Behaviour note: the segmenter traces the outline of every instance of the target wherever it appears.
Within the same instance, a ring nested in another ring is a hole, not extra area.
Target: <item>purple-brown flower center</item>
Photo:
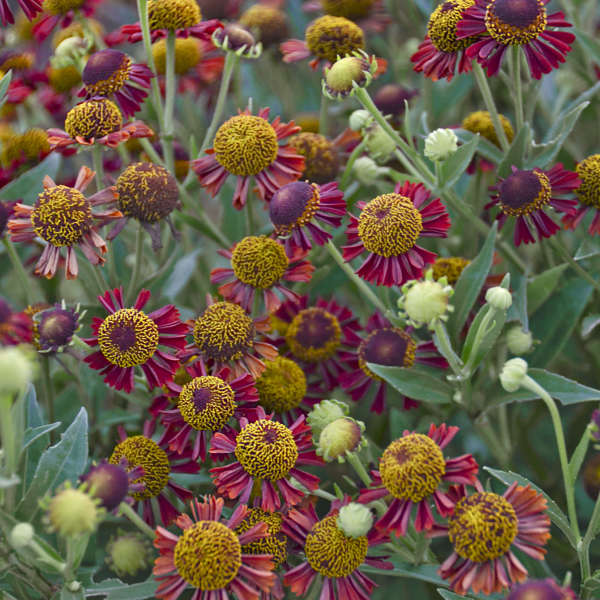
[[[195,378],[190,382],[183,386],[179,397],[178,408],[184,420],[195,429],[199,430],[218,431],[226,424],[234,413],[236,405],[233,390],[229,384],[217,377],[211,376],[203,376]]]
[[[487,5],[485,20],[486,27],[490,35],[497,41],[504,45],[519,45],[526,44],[536,38],[545,30],[547,21],[545,7],[542,0],[493,0]]]
[[[278,235],[288,235],[294,227],[301,227],[310,221],[318,209],[320,201],[318,186],[307,182],[293,182],[282,187],[274,194],[269,204],[270,218]]]
[[[513,216],[521,216],[529,214],[541,208],[549,202],[551,193],[551,186],[548,178],[543,172],[536,170],[527,171],[522,170],[515,171],[500,184],[498,188],[498,202],[501,210],[506,214]]]
[[[416,344],[409,334],[399,328],[384,328],[373,331],[366,339],[361,342],[358,351],[359,365],[364,372],[373,379],[380,380],[381,378],[375,374],[367,367],[367,363],[373,363],[387,366],[408,367],[412,366],[415,360]]]
[[[129,75],[129,69],[131,65],[131,61],[127,55],[117,50],[111,49],[104,49],[92,54],[88,60],[82,74],[82,80],[87,89],[87,92],[92,95],[108,95],[121,89],[127,80]]]
[[[291,322],[286,334],[286,340],[292,352],[296,357],[309,362],[319,362],[328,359],[336,352],[341,340],[341,329],[338,319],[332,314],[318,307],[312,307],[300,311]]]

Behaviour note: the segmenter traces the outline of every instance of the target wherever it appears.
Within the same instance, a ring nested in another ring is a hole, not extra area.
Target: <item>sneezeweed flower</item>
[[[106,562],[111,571],[115,573],[122,579],[126,577],[133,577],[146,570],[152,565],[153,553],[152,548],[147,539],[137,532],[127,532],[119,529],[116,536],[112,536],[106,547]]]
[[[55,129],[48,129],[48,140],[53,150],[67,147],[76,144],[87,146],[96,143],[110,147],[116,147],[132,138],[148,138],[154,135],[153,130],[139,120],[124,125],[121,113],[117,105],[107,98],[97,96],[79,103],[68,112],[65,121],[65,130]]]
[[[145,375],[150,390],[172,380],[173,375],[179,364],[179,360],[172,354],[160,349],[160,345],[179,350],[184,349],[187,326],[179,320],[179,311],[172,305],[167,305],[147,314],[142,310],[150,298],[150,291],[141,290],[132,308],[125,308],[122,288],[117,288],[98,297],[99,301],[110,314],[104,320],[94,316],[92,323],[93,337],[84,340],[90,346],[99,348],[84,359],[91,369],[98,370],[108,385],[128,393],[134,389],[134,369],[139,366]]]
[[[351,221],[346,232],[349,244],[342,249],[346,263],[366,251],[368,256],[356,272],[362,279],[386,286],[401,285],[411,279],[417,279],[422,276],[425,265],[433,263],[435,259],[435,254],[416,245],[420,237],[446,237],[450,224],[449,216],[439,198],[431,199],[430,194],[423,185],[406,182],[397,184],[393,193],[378,196],[369,202],[359,202],[358,206],[361,210],[359,217],[350,214]]]
[[[486,139],[498,147],[500,147],[500,143],[498,139],[496,131],[489,112],[487,111],[475,111],[467,115],[463,120],[461,126],[462,128],[475,134],[479,134]],[[511,122],[503,115],[499,114],[499,119],[509,143],[513,142],[514,132]]]
[[[202,500],[195,499],[190,503],[192,517],[180,513],[175,522],[182,532],[179,536],[161,527],[157,527],[157,536],[154,544],[161,555],[155,560],[154,575],[160,583],[156,592],[156,597],[165,600],[175,600],[190,586],[195,589],[192,600],[228,600],[231,595],[242,600],[254,600],[269,592],[275,583],[275,576],[272,572],[274,565],[270,554],[255,554],[244,549],[247,545],[258,541],[268,535],[268,525],[261,521],[242,533],[235,533],[249,511],[246,505],[239,505],[226,522],[222,521],[223,499],[206,495]]]
[[[367,362],[389,366],[409,368],[415,363],[440,368],[447,368],[447,362],[441,357],[432,341],[419,343],[411,335],[411,330],[392,326],[391,323],[376,313],[369,320],[365,329],[367,336],[354,344],[353,352],[345,355],[346,364],[349,370],[340,374],[340,384],[356,403],[367,395],[372,386],[378,387],[369,410],[380,414],[386,406],[387,383],[369,369]],[[407,410],[416,405],[415,401],[405,397],[403,407]]]
[[[83,70],[82,79],[84,87],[77,95],[87,98],[114,95],[116,101],[120,107],[125,117],[128,118],[137,112],[147,95],[153,73],[145,64],[134,64],[129,56],[122,52],[112,49],[104,49],[96,52],[90,56]]]
[[[253,33],[257,41],[261,42],[265,48],[269,48],[278,44],[288,37],[289,33],[289,21],[286,13],[277,7],[259,3],[249,7],[240,17],[239,23]]]
[[[241,306],[230,302],[217,302],[210,304],[204,312],[191,324],[192,342],[181,355],[182,360],[197,358],[214,372],[225,366],[229,367],[233,376],[238,377],[248,372],[256,379],[264,370],[265,366],[261,358],[272,361],[277,355],[277,350],[272,344],[259,340],[257,334],[268,332],[270,326],[266,317],[252,319]]]
[[[68,481],[62,489],[56,492],[50,499],[46,499],[43,503],[47,511],[44,520],[49,530],[57,533],[64,538],[79,536],[93,533],[101,519],[104,511],[99,506],[99,500],[93,497],[82,488],[73,488]]]
[[[126,463],[128,471],[139,473],[139,468],[143,469],[143,474],[132,482],[142,484],[144,488],[131,494],[136,506],[141,505],[143,520],[153,527],[155,523],[154,505],[157,504],[162,524],[169,525],[177,516],[178,512],[167,496],[167,490],[171,491],[181,500],[186,502],[192,498],[192,493],[174,482],[171,477],[172,473],[195,473],[199,470],[199,466],[195,461],[191,460],[189,452],[181,455],[175,453],[160,445],[151,438],[154,431],[155,421],[145,421],[142,434],[129,436],[120,425],[118,429],[120,441],[114,448],[107,462],[117,465]]]
[[[60,304],[58,303],[48,309],[37,312],[33,316],[35,331],[34,337],[36,346],[39,352],[52,353],[63,352],[65,348],[73,343],[73,337],[77,331],[81,328],[81,319],[85,314],[86,311],[80,312],[78,304],[75,308],[68,308],[64,300]]]
[[[36,15],[42,12],[42,0],[18,0],[18,3],[22,11],[29,21],[33,21],[35,19]],[[0,0],[0,20],[3,27],[14,24],[15,22],[14,16],[8,0]]]
[[[307,252],[314,244],[321,246],[331,239],[333,235],[321,228],[320,223],[336,228],[341,225],[342,219],[346,212],[346,203],[343,196],[343,192],[339,190],[336,182],[320,185],[306,181],[298,181],[283,186],[273,195],[269,204],[269,217],[276,233],[283,241],[286,251],[290,256],[297,247]]]
[[[465,51],[468,46],[475,41],[475,37],[459,39],[457,35],[457,26],[466,10],[474,5],[474,0],[446,0],[437,6],[430,16],[425,39],[411,58],[416,72],[423,72],[425,76],[435,81],[445,78],[449,81],[453,78],[458,66],[458,73],[465,73],[471,71],[471,60],[467,55]]]
[[[564,62],[566,54],[571,50],[570,44],[575,40],[575,36],[569,32],[549,30],[548,28],[564,28],[572,26],[564,20],[564,14],[560,11],[548,15],[545,7],[547,0],[476,0],[463,14],[456,27],[456,37],[461,43],[471,39],[465,52],[470,59],[476,59],[487,71],[488,77],[497,74],[500,69],[503,57],[509,46],[516,46],[522,48],[528,63],[531,75],[535,79],[540,79],[543,74],[559,67],[560,63]]]
[[[571,215],[564,215],[563,222],[567,228],[574,229],[586,215],[588,211],[592,211],[594,215],[589,226],[588,231],[590,235],[600,234],[600,154],[594,154],[579,162],[576,166],[576,172],[580,180],[580,184],[575,192],[580,204],[575,213]]]
[[[454,286],[460,277],[464,269],[470,264],[469,260],[462,257],[437,257],[431,267],[434,280],[438,280],[443,277],[445,277],[450,285]]]
[[[284,62],[293,62],[305,59],[311,56],[315,58],[309,63],[314,70],[322,60],[327,64],[333,63],[338,59],[359,50],[363,50],[365,45],[364,33],[358,25],[346,18],[327,15],[316,19],[310,23],[305,32],[305,40],[292,39],[282,43],[280,47]]]
[[[32,163],[42,160],[50,151],[50,146],[47,133],[43,130],[38,128],[32,128],[21,134],[14,134],[6,136],[2,141],[2,149],[0,153],[0,164],[5,167],[14,167],[22,165],[24,163]]]
[[[34,207],[17,203],[14,208],[14,216],[7,222],[12,240],[18,242],[31,242],[37,237],[47,242],[35,268],[35,274],[50,278],[54,276],[58,267],[62,247],[66,247],[66,279],[73,279],[77,277],[78,269],[75,247],[79,246],[82,252],[92,265],[102,265],[105,261],[102,255],[107,252],[106,244],[98,233],[98,228],[122,216],[116,207],[116,193],[114,187],[105,188],[86,199],[83,193],[96,174],[84,165],[79,171],[74,186],[57,185],[47,174],[43,181],[44,190],[39,194]],[[101,210],[95,211],[98,206]]]
[[[378,71],[378,60],[373,56],[369,57],[366,53],[356,51],[351,55],[339,59],[329,67],[325,67],[324,77],[322,81],[322,91],[328,98],[340,100],[352,95],[359,88],[368,86]]]
[[[438,513],[443,517],[447,517],[454,510],[454,503],[450,495],[441,488],[443,484],[475,485],[478,466],[471,454],[462,455],[455,458],[445,458],[443,451],[459,431],[458,427],[431,424],[427,435],[404,430],[403,436],[390,443],[380,458],[378,470],[372,471],[373,480],[371,485],[366,489],[361,490],[359,499],[360,503],[368,503],[391,495],[393,500],[374,526],[387,532],[393,531],[398,535],[405,535],[415,506],[414,526],[416,531],[431,530],[435,523],[432,507],[432,501]]]
[[[178,75],[184,75],[199,63],[202,57],[202,54],[200,46],[201,42],[194,38],[176,38],[175,43],[175,73]],[[166,72],[166,39],[160,39],[152,45],[152,53],[157,73],[164,76]]]
[[[549,208],[559,213],[574,214],[576,210],[576,201],[559,197],[575,192],[581,181],[576,173],[565,170],[560,162],[548,170],[535,169],[529,170],[520,170],[513,166],[511,174],[492,188],[497,193],[485,207],[497,206],[499,210],[496,218],[502,228],[509,217],[516,218],[514,233],[514,243],[516,247],[523,243],[535,243],[534,232],[537,232],[538,241],[550,237],[559,231],[561,227],[544,211]]]
[[[248,312],[253,311],[255,295],[261,295],[266,311],[271,314],[280,307],[282,301],[276,292],[280,293],[285,299],[297,302],[300,296],[283,285],[282,281],[309,282],[315,267],[304,259],[306,251],[297,247],[289,258],[282,243],[265,236],[247,236],[228,250],[221,250],[217,252],[231,261],[231,268],[217,268],[212,270],[210,274],[211,283],[222,283],[217,291],[227,300],[240,305]]]
[[[545,497],[528,486],[520,486],[515,482],[501,495],[490,492],[479,491],[467,496],[463,487],[448,519],[448,526],[437,526],[435,535],[447,535],[454,550],[437,571],[441,577],[448,580],[453,590],[464,595],[470,588],[477,594],[481,591],[486,594],[501,591],[513,582],[524,582],[528,572],[513,552],[513,546],[534,559],[543,560],[546,551],[543,547],[550,537],[550,520],[546,512],[547,503]]]
[[[358,536],[349,535],[339,526],[340,511],[336,508],[320,521],[312,503],[300,509],[293,509],[284,517],[283,532],[303,549],[305,561],[285,573],[284,582],[298,598],[305,596],[317,578],[322,579],[322,586],[319,598],[323,600],[367,599],[377,585],[359,570],[362,565],[383,569],[392,569],[392,564],[379,557],[369,556],[369,550],[387,541],[387,536],[373,528],[363,527]]]
[[[299,178],[304,167],[304,160],[290,145],[282,146],[278,143],[300,130],[293,122],[283,124],[278,116],[271,124],[268,119],[270,108],[261,109],[256,116],[247,108],[221,125],[217,131],[213,143],[213,147],[205,152],[209,155],[192,161],[191,165],[201,184],[213,197],[218,193],[229,175],[234,175],[237,179],[233,200],[234,207],[239,210],[246,204],[251,177],[255,179],[261,199],[268,201],[278,188]]]
[[[224,495],[231,499],[238,498],[240,502],[246,503],[253,497],[262,510],[273,512],[282,506],[294,506],[304,498],[305,493],[291,484],[288,479],[292,477],[306,489],[313,490],[318,487],[320,478],[299,469],[303,465],[318,465],[323,463],[313,450],[310,429],[306,424],[304,415],[300,416],[290,427],[274,420],[263,412],[261,418],[251,422],[244,418],[240,419],[240,432],[232,431],[225,433],[217,432],[213,435],[210,451],[211,456],[219,460],[235,456],[235,463],[209,469],[219,494]]]
[[[177,183],[174,177],[162,166],[147,162],[137,162],[129,165],[118,177],[115,185],[118,196],[118,205],[123,215],[122,219],[116,222],[113,228],[107,237],[110,241],[120,233],[130,218],[136,219],[151,237],[153,249],[158,251],[162,246],[160,231],[160,224],[163,220],[167,222],[175,238],[179,237],[170,218],[171,212],[180,206]]]
[[[262,44],[256,40],[250,31],[240,24],[234,23],[229,23],[222,28],[217,30],[213,33],[212,39],[215,46],[227,52],[232,52],[239,56],[249,59],[256,59],[260,57],[262,53]]]
[[[96,6],[102,0],[43,0],[42,8],[46,14],[37,20],[33,28],[33,33],[37,41],[42,41],[47,38],[57,25],[62,29],[69,26],[73,21],[76,14],[80,14],[87,18],[91,16],[95,11]]]
[[[0,346],[12,346],[31,342],[33,338],[33,323],[31,318],[25,311],[19,312],[15,312],[4,298],[0,296]]]
[[[349,407],[346,403],[333,399],[325,399],[315,404],[307,416],[307,422],[311,429],[313,436],[313,441],[317,441],[321,433],[329,424],[348,415],[349,413]]]
[[[541,580],[530,580],[512,587],[510,592],[505,600],[576,600],[576,594],[569,588],[560,586],[552,579],[548,578]]]
[[[161,422],[166,428],[160,441],[169,445],[169,449],[181,454],[187,451],[191,440],[191,459],[206,462],[207,448],[214,432],[226,430],[230,431],[232,418],[238,420],[242,417],[252,420],[256,418],[258,397],[253,378],[247,373],[232,379],[228,368],[223,369],[215,375],[207,375],[200,363],[195,363],[189,370],[193,376],[189,382],[180,387],[176,408],[160,412]]]
[[[331,141],[321,134],[308,132],[301,132],[290,139],[289,144],[299,154],[304,157],[304,164],[302,172],[302,177],[311,182],[319,184],[324,184],[332,181],[336,179],[340,166],[337,149],[335,148],[339,145],[337,140]]]
[[[343,17],[356,22],[366,31],[379,32],[383,31],[390,21],[390,16],[386,13],[384,3],[380,0],[309,0],[303,3],[303,10],[308,12],[321,10],[327,14],[332,16]]]

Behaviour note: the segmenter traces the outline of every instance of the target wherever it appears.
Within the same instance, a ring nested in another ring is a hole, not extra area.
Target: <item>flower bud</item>
[[[378,124],[375,124],[370,127],[365,136],[366,146],[369,154],[372,158],[381,162],[385,162],[390,159],[397,146],[394,141]]]
[[[353,173],[360,182],[365,185],[373,185],[383,176],[389,172],[389,168],[379,166],[373,159],[367,156],[363,156],[356,159],[352,168]]]
[[[36,333],[36,340],[39,351],[44,352],[60,352],[71,343],[74,335],[80,327],[80,315],[78,312],[78,307],[74,309],[67,308],[63,300],[63,304],[57,304],[53,307],[39,312],[34,315],[34,320],[37,324]]]
[[[256,41],[253,35],[246,28],[239,24],[235,23],[228,23],[225,27],[217,29],[212,36],[213,41],[216,46],[226,51],[230,51],[246,58],[258,58],[262,53],[262,44]]]
[[[343,402],[333,399],[326,399],[313,406],[307,417],[307,422],[311,428],[313,435],[313,439],[318,439],[322,431],[327,425],[336,420],[345,416],[349,413],[349,406]]]
[[[359,131],[363,129],[369,125],[373,120],[368,110],[362,109],[358,109],[351,114],[349,118],[349,127],[355,131]]]
[[[80,67],[79,63],[85,56],[93,43],[89,39],[76,36],[65,38],[57,47],[51,60],[51,64],[54,69],[63,69],[70,66]]]
[[[506,335],[506,339],[509,351],[514,354],[519,355],[525,354],[531,350],[533,341],[533,337],[530,331],[525,332],[519,324],[509,329]]]
[[[100,500],[100,505],[108,511],[114,510],[123,501],[127,495],[129,490],[129,476],[126,470],[122,466],[109,463],[104,459],[100,464],[92,467],[86,474],[81,477],[81,480],[87,484],[87,489],[91,495]]]
[[[325,77],[323,81],[323,93],[328,97],[332,99],[340,99],[351,95],[357,87],[364,87],[368,86],[377,68],[377,60],[373,57],[369,58],[366,54],[357,52],[353,55],[338,59],[331,67],[325,69]]]
[[[31,354],[22,346],[11,346],[9,347],[0,348],[0,394],[18,394],[25,390],[26,386],[32,381],[35,364],[31,358]]]
[[[504,365],[499,377],[502,387],[508,392],[513,392],[518,390],[527,374],[528,365],[526,361],[520,358],[514,358],[507,361]]]
[[[494,308],[498,310],[508,310],[512,304],[512,296],[510,291],[500,286],[496,286],[488,289],[485,296],[485,300]]]
[[[34,529],[29,522],[21,522],[14,526],[9,535],[9,540],[12,547],[16,549],[21,549],[27,547],[34,537]]]
[[[548,578],[543,580],[529,580],[523,583],[513,586],[506,600],[576,600],[576,595],[572,590],[566,587],[561,587],[553,580]]]
[[[139,534],[126,532],[119,530],[117,537],[112,537],[107,546],[107,556],[106,561],[112,570],[121,578],[128,576],[134,576],[139,572],[148,568],[152,561],[152,549],[145,539]]]
[[[438,319],[447,320],[447,312],[453,310],[453,307],[449,306],[448,301],[453,292],[452,286],[447,285],[447,280],[443,277],[437,281],[433,281],[433,272],[430,268],[426,273],[424,282],[414,280],[405,284],[402,288],[403,295],[398,302],[399,307],[405,312],[409,320],[414,326],[419,327],[426,324],[432,328]]]
[[[370,510],[367,506],[357,503],[352,502],[340,508],[337,520],[337,526],[346,536],[354,538],[362,537],[367,535],[371,528],[373,523],[373,516]]]
[[[349,417],[341,417],[330,423],[322,430],[317,444],[316,453],[321,456],[325,461],[329,462],[336,459],[340,462],[343,462],[346,454],[357,451],[366,442],[362,437],[362,433],[365,428],[364,424]]]
[[[584,488],[589,497],[595,502],[600,492],[600,453],[596,453],[587,460],[583,468],[582,476]]]
[[[99,520],[100,512],[97,506],[98,501],[82,490],[66,487],[51,498],[48,505],[47,520],[51,530],[64,537],[88,534],[94,531]]]
[[[433,161],[442,161],[446,159],[457,151],[458,147],[457,143],[458,139],[455,133],[450,129],[444,129],[440,128],[432,132],[426,137],[425,142],[424,153],[426,157]]]

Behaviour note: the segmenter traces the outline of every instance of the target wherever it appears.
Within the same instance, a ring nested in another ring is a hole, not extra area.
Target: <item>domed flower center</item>
[[[467,116],[462,123],[462,128],[473,133],[477,133],[499,147],[500,145],[489,111],[475,111]],[[509,142],[513,142],[514,132],[510,121],[503,115],[499,115],[500,121]]]
[[[479,492],[461,499],[455,506],[453,514],[449,518],[449,539],[458,555],[474,562],[483,562],[495,559],[507,553],[518,532],[518,521],[514,508],[508,501],[498,494],[486,492]]]
[[[385,257],[397,256],[406,253],[414,246],[423,228],[421,215],[410,199],[398,194],[392,193],[379,196],[372,200],[363,208],[358,221],[358,233],[367,251]]]
[[[262,419],[246,425],[237,436],[235,454],[237,459],[248,474],[255,478],[276,481],[285,477],[294,466],[298,457],[298,449],[292,433],[288,428],[281,423]]]
[[[537,210],[547,204],[551,195],[551,186],[548,178],[543,172],[535,170],[529,171],[523,171],[519,170],[514,172],[500,184],[498,198],[500,209],[506,214],[513,216],[521,216],[529,214]]]
[[[59,185],[45,190],[39,194],[31,216],[32,227],[37,235],[54,246],[60,247],[65,246],[72,246],[78,243],[85,234],[89,232],[92,226],[92,212],[90,203],[79,190],[63,185]]]
[[[303,177],[312,182],[319,184],[327,183],[335,179],[339,170],[339,159],[335,148],[331,141],[324,136],[319,134],[308,132],[302,132],[290,138],[290,144],[295,150],[299,154],[305,158]]]
[[[367,363],[373,363],[388,366],[409,367],[414,364],[416,348],[416,344],[412,338],[403,330],[399,328],[386,328],[373,331],[366,339],[361,342],[358,350],[359,366],[369,377],[378,380],[382,379],[367,367]]]
[[[218,431],[226,424],[234,413],[236,404],[234,399],[235,395],[231,386],[219,378],[212,376],[195,377],[190,383],[183,386],[179,397],[178,408],[184,420],[196,430]]]
[[[305,40],[309,50],[317,58],[334,63],[338,56],[342,57],[355,51],[363,49],[365,44],[363,31],[359,26],[346,18],[327,15],[317,19],[310,24],[305,33]]]
[[[301,227],[310,222],[320,206],[320,197],[317,185],[306,182],[293,182],[282,187],[273,195],[269,204],[270,219],[278,235],[286,236],[296,227]]]
[[[581,181],[581,186],[575,191],[580,202],[586,205],[593,206],[600,209],[600,154],[596,154],[588,157],[577,164],[576,171]]]
[[[274,360],[266,362],[265,369],[254,383],[259,394],[260,405],[268,412],[284,413],[297,407],[303,399],[307,390],[306,378],[302,369],[293,361],[285,357],[279,356]]]
[[[447,0],[438,6],[431,15],[428,24],[427,32],[435,48],[441,52],[454,53],[464,49],[472,43],[473,39],[469,38],[457,40],[456,35],[456,26],[461,19],[463,12],[474,4],[474,0]]]
[[[268,528],[268,535],[263,538],[242,546],[242,552],[246,554],[270,554],[276,567],[285,562],[287,558],[287,538],[281,531],[281,527],[283,518],[280,513],[268,513],[256,507],[249,509],[245,518],[236,529],[235,533],[239,535],[249,530],[255,525],[259,523],[266,523]]]
[[[65,346],[70,342],[78,326],[78,320],[77,316],[73,311],[60,308],[54,308],[42,313],[37,329],[38,337],[38,344],[41,350],[47,350],[60,347]]]
[[[437,258],[432,266],[433,272],[433,277],[436,281],[442,277],[446,277],[450,285],[454,285],[458,280],[463,271],[470,262],[469,260],[461,257],[448,257],[446,258]]]
[[[317,307],[312,307],[299,311],[288,327],[286,334],[286,340],[294,356],[308,362],[321,362],[333,356],[340,344],[341,338],[341,328],[337,318],[329,312]]]
[[[336,523],[338,515],[330,515],[315,524],[306,538],[304,550],[307,560],[312,568],[325,577],[336,578],[346,577],[355,571],[365,560],[368,549],[368,541],[365,535],[355,538],[346,536]]]
[[[176,38],[175,45],[175,73],[182,76],[199,63],[202,57],[202,53],[199,42],[196,38],[190,37],[188,38]],[[163,75],[166,73],[166,41],[163,37],[152,45],[152,52],[158,74]]]
[[[446,465],[441,449],[430,437],[422,434],[412,433],[396,440],[387,447],[380,459],[379,470],[383,484],[395,498],[411,501],[416,504],[434,492],[438,487],[445,473]]]
[[[187,582],[197,589],[205,591],[223,589],[235,578],[242,564],[241,547],[238,537],[234,532],[223,524],[216,521],[199,521],[183,531],[178,540],[174,550],[174,564],[180,576]]]
[[[202,17],[201,12],[196,0],[148,0],[148,14],[150,30],[162,29],[175,30],[189,28],[199,23]]]
[[[98,343],[103,356],[111,363],[123,368],[145,364],[154,354],[158,347],[159,341],[159,335],[158,328],[155,322],[143,312],[133,308],[121,309],[105,318],[98,331]]]
[[[91,95],[109,95],[121,89],[129,76],[129,70],[132,60],[125,53],[112,49],[104,49],[92,54],[88,60],[82,74],[82,81]]]
[[[169,460],[165,451],[152,440],[142,435],[137,435],[125,439],[115,447],[109,460],[111,464],[117,465],[123,457],[128,461],[129,466],[128,470],[132,470],[138,466],[143,468],[144,475],[136,479],[132,483],[142,483],[146,486],[143,491],[135,492],[130,495],[136,500],[143,500],[157,496],[168,483],[170,472]]]
[[[146,223],[156,223],[170,214],[178,204],[179,195],[176,180],[166,169],[161,166],[145,162],[140,162],[128,166],[117,179],[116,186],[118,194],[119,208],[124,215],[132,217]]]
[[[43,5],[43,9],[49,13],[56,16],[65,15],[71,10],[75,10],[81,8],[84,4],[86,0],[44,0]]]
[[[231,262],[235,276],[242,282],[253,287],[261,289],[268,289],[278,282],[284,274],[289,264],[289,260],[282,245],[272,239],[265,236],[249,236],[242,239],[235,247],[232,254]]]
[[[120,129],[122,125],[122,117],[119,108],[111,101],[105,98],[89,99],[81,103],[72,108],[68,113],[65,120],[65,129],[69,136],[74,139],[79,138],[86,140],[103,137]]]
[[[493,0],[487,5],[485,20],[487,31],[498,42],[505,45],[519,45],[526,44],[535,39],[545,30],[547,22],[545,6],[543,0]]]
[[[101,501],[101,505],[108,511],[115,509],[126,497],[128,493],[130,483],[128,474],[124,467],[103,461],[99,465],[92,467],[88,473],[80,478],[89,486],[89,493]]]
[[[266,119],[258,116],[242,114],[232,117],[221,126],[216,133],[213,146],[216,160],[230,173],[241,177],[256,175],[268,167],[275,161],[278,150],[278,142],[275,130]]]
[[[203,314],[196,319],[193,331],[193,339],[198,348],[207,358],[211,358],[219,362],[223,362],[240,359],[246,352],[252,348],[255,331],[254,325],[252,320],[239,305],[227,302],[220,302],[209,306]]]
[[[370,10],[374,4],[375,0],[321,0],[321,4],[324,11],[329,15],[340,17],[344,17],[351,20],[359,19],[367,16]]]

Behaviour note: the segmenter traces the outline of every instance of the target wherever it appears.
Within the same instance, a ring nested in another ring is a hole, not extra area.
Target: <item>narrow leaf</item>
[[[470,141],[461,145],[454,154],[453,154],[441,164],[440,173],[444,187],[452,187],[464,172],[470,163],[477,148],[480,139],[480,135],[475,135]]]
[[[38,194],[42,189],[42,182],[45,175],[55,178],[61,162],[61,155],[56,153],[51,153],[38,165],[27,171],[11,182],[2,188],[2,200],[21,200],[27,204],[33,204]]]
[[[563,264],[545,271],[530,280],[527,285],[527,302],[529,313],[532,314],[545,302],[561,280],[562,275],[568,265]]]
[[[498,176],[504,178],[508,176],[511,172],[511,167],[514,166],[518,168],[522,168],[524,164],[525,154],[530,145],[531,135],[531,130],[528,123],[525,123],[519,131],[517,135],[513,140],[511,145],[506,155],[500,163],[498,167]]]
[[[480,137],[476,152],[485,158],[497,164],[501,162],[503,155],[500,149],[494,144],[484,138]],[[458,129],[454,130],[457,136],[462,142],[467,143],[478,135],[463,129]]]
[[[55,422],[51,424],[41,425],[37,427],[33,428],[28,428],[25,432],[23,450],[27,449],[30,445],[43,436],[59,427],[61,424],[61,422]]]
[[[132,584],[127,584],[117,579],[109,579],[86,588],[86,597],[95,596],[102,596],[107,600],[144,600],[148,598],[154,598],[158,582],[153,578],[144,582]]]
[[[588,449],[590,441],[590,432],[587,426],[582,436],[569,461],[569,473],[573,486],[576,481]]]

